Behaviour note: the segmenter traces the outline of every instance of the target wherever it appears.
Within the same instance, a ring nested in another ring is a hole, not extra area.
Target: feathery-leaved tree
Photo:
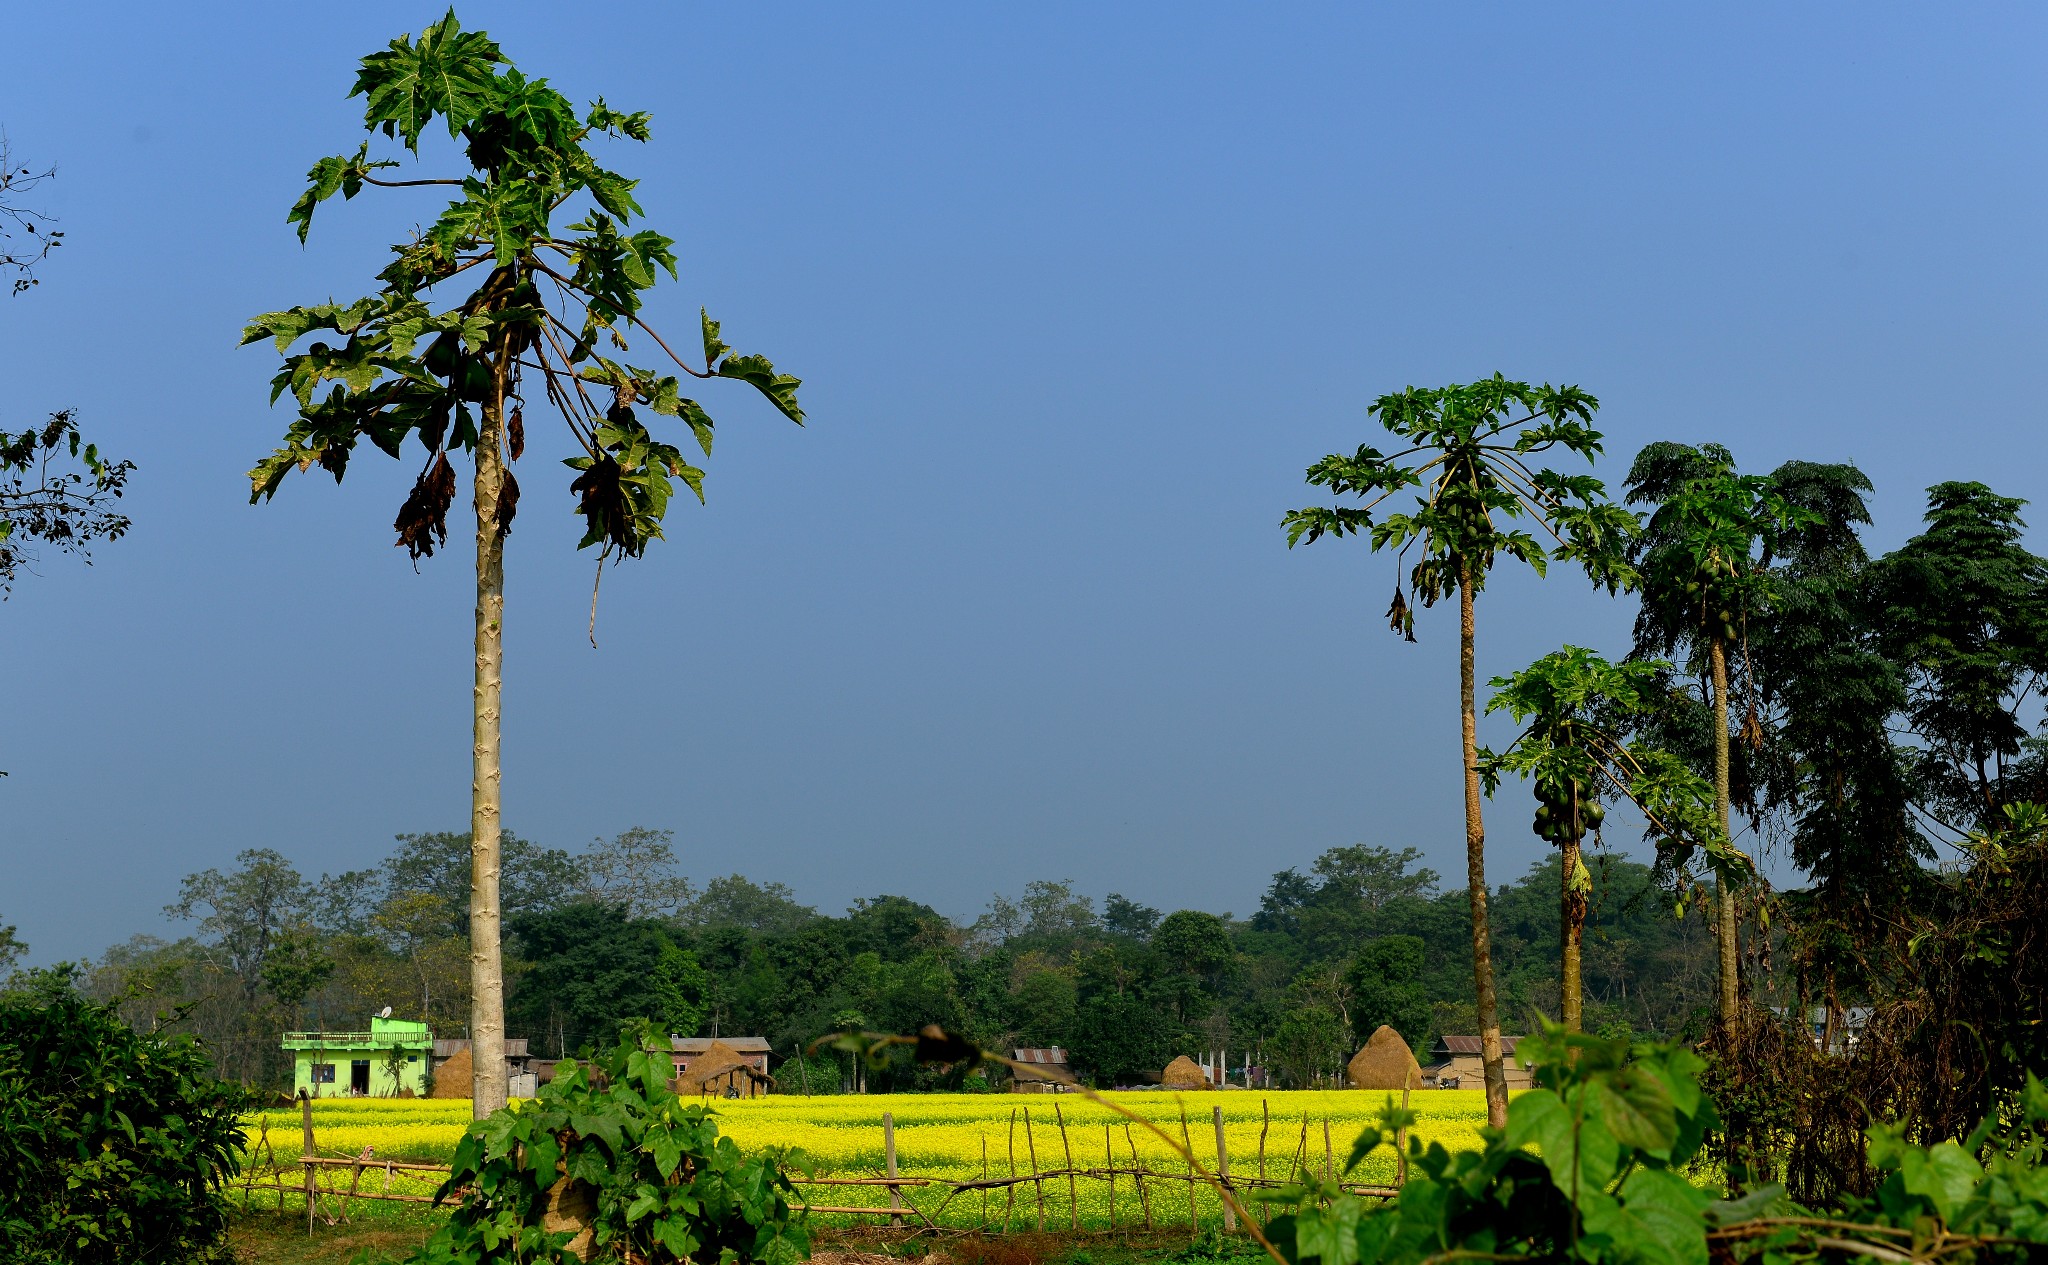
[[[1655,506],[1631,553],[1640,573],[1641,604],[1634,632],[1638,656],[1678,656],[1703,684],[1712,710],[1712,772],[1716,817],[1723,835],[1730,837],[1730,652],[1744,645],[1748,618],[1766,607],[1776,587],[1769,560],[1774,544],[1821,520],[1818,514],[1790,503],[1768,477],[1738,474],[1730,452],[1715,443],[1693,448],[1663,441],[1647,446],[1636,458],[1627,481],[1627,501]],[[1719,1019],[1725,1036],[1732,1040],[1739,1015],[1738,922],[1733,876],[1718,873],[1715,896]],[[1753,717],[1744,726],[1760,742]]]
[[[1283,520],[1291,545],[1329,535],[1366,534],[1374,551],[1395,549],[1398,562],[1417,553],[1405,579],[1398,572],[1389,621],[1395,632],[1413,641],[1412,597],[1426,607],[1455,593],[1460,605],[1460,698],[1467,868],[1477,1005],[1489,1118],[1497,1127],[1505,1123],[1506,1093],[1487,913],[1481,780],[1477,759],[1475,687],[1475,598],[1498,556],[1507,555],[1543,574],[1552,560],[1578,564],[1595,583],[1613,593],[1633,580],[1626,550],[1639,525],[1631,513],[1608,500],[1602,483],[1590,475],[1561,473],[1541,465],[1538,458],[1557,449],[1592,461],[1600,452],[1602,435],[1589,424],[1599,402],[1577,387],[1533,386],[1497,375],[1474,383],[1405,390],[1380,397],[1369,410],[1403,446],[1389,454],[1370,446],[1326,457],[1307,471],[1308,483],[1363,503],[1292,510]],[[1409,512],[1382,513],[1384,501],[1411,489],[1416,502]],[[1518,525],[1526,520],[1542,537]]]
[[[474,1110],[481,1118],[506,1098],[499,898],[500,779],[499,740],[504,544],[521,496],[512,468],[527,446],[523,405],[531,394],[563,420],[570,444],[568,491],[584,521],[583,546],[600,546],[599,562],[638,556],[657,538],[676,480],[702,499],[702,472],[648,426],[648,413],[674,419],[709,454],[713,422],[667,366],[691,378],[728,378],[754,386],[791,421],[802,422],[794,378],[780,373],[762,356],[733,354],[713,320],[702,318],[702,363],[691,363],[641,318],[642,297],[662,271],[677,274],[672,238],[627,226],[640,212],[631,180],[602,166],[589,147],[600,138],[649,139],[648,115],[617,111],[600,99],[581,112],[543,79],[527,79],[483,32],[464,31],[452,11],[425,31],[364,58],[352,94],[364,96],[367,140],[352,153],[320,159],[288,217],[303,241],[317,207],[337,193],[350,200],[367,188],[447,188],[455,195],[425,227],[397,246],[370,296],[267,313],[249,323],[243,342],[271,340],[285,357],[271,399],[290,393],[299,411],[281,447],[251,470],[252,501],[271,497],[290,473],[318,466],[340,480],[361,440],[400,460],[411,438],[423,466],[394,523],[398,542],[417,560],[444,543],[457,480],[451,455],[470,458],[476,528],[470,925]],[[415,157],[438,120],[453,142],[454,173],[387,179],[399,160],[370,156],[379,134]],[[660,370],[625,359],[634,343],[668,363]]]
[[[1537,794],[1534,833],[1561,849],[1562,865],[1560,912],[1561,1020],[1568,1032],[1581,1032],[1581,948],[1592,878],[1581,857],[1584,836],[1604,821],[1606,798],[1627,799],[1645,816],[1662,861],[1682,887],[1689,881],[1689,863],[1695,852],[1703,854],[1710,870],[1739,877],[1750,872],[1749,858],[1733,848],[1714,816],[1714,789],[1677,755],[1626,735],[1627,720],[1661,705],[1659,683],[1666,665],[1638,660],[1613,663],[1585,648],[1566,645],[1511,676],[1493,678],[1488,713],[1506,709],[1525,729],[1503,752],[1479,751],[1480,772],[1490,798],[1505,772],[1533,781]]]

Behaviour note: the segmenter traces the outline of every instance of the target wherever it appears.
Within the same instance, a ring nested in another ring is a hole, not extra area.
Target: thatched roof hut
[[[434,1083],[430,1097],[434,1099],[469,1099],[472,1089],[473,1065],[470,1050],[465,1045],[443,1060],[433,1069]]]
[[[703,1094],[726,1097],[750,1097],[767,1090],[773,1078],[755,1068],[751,1061],[721,1041],[713,1041],[704,1052],[692,1058],[686,1070],[671,1082],[678,1095]]]
[[[1347,1075],[1353,1088],[1373,1090],[1396,1090],[1422,1088],[1423,1080],[1419,1065],[1406,1041],[1391,1026],[1381,1025],[1348,1064]]]
[[[1199,1065],[1186,1055],[1176,1057],[1164,1070],[1161,1077],[1162,1088],[1176,1090],[1207,1090],[1213,1087],[1207,1075]]]

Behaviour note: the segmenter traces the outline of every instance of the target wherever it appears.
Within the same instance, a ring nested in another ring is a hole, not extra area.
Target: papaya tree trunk
[[[1561,1022],[1568,1033],[1582,1032],[1582,939],[1588,904],[1583,887],[1575,881],[1581,864],[1581,838],[1567,835],[1562,844],[1561,946]]]
[[[1507,1102],[1502,1046],[1491,957],[1484,858],[1481,779],[1477,766],[1475,687],[1475,615],[1469,563],[1461,563],[1459,572],[1461,729],[1466,829],[1466,845],[1477,1012],[1489,1122],[1496,1127],[1505,1127]]]
[[[501,779],[500,746],[504,535],[499,499],[505,476],[501,448],[506,357],[494,356],[494,390],[481,409],[474,483],[477,536],[473,717],[472,860],[470,907],[472,997],[470,1026],[473,1116],[480,1119],[507,1104],[509,1092],[505,1047],[500,895],[501,845]]]
[[[1714,786],[1716,819],[1725,836],[1731,838],[1730,752],[1727,656],[1724,640],[1717,634],[1709,643],[1713,690],[1714,740]],[[1738,975],[1738,925],[1734,892],[1717,876],[1715,894],[1718,935],[1718,1011],[1724,1037],[1731,1045],[1737,1036],[1739,980]]]

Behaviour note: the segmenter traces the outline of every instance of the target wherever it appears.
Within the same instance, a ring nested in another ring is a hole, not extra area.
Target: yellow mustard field
[[[894,1120],[899,1175],[952,1183],[1044,1170],[1103,1169],[1108,1157],[1120,1171],[1139,1167],[1160,1175],[1141,1190],[1126,1172],[1117,1173],[1113,1214],[1118,1226],[1142,1224],[1148,1205],[1155,1225],[1187,1224],[1190,1204],[1182,1160],[1158,1136],[1077,1095],[934,1095],[778,1096],[712,1103],[722,1130],[748,1152],[771,1148],[790,1151],[820,1179],[879,1177],[885,1172],[883,1114]],[[1332,1162],[1340,1166],[1359,1130],[1375,1121],[1387,1095],[1368,1091],[1246,1091],[1182,1094],[1154,1091],[1116,1093],[1109,1097],[1180,1138],[1184,1110],[1188,1138],[1201,1161],[1213,1166],[1216,1152],[1214,1110],[1221,1109],[1231,1174],[1285,1179],[1300,1165],[1322,1170],[1326,1131]],[[314,1104],[315,1145],[323,1155],[431,1161],[447,1161],[470,1116],[466,1100],[333,1099]],[[1112,1218],[1111,1183],[1083,1177],[1070,1184],[1062,1177],[987,1193],[952,1194],[942,1186],[908,1188],[904,1199],[935,1221],[950,1225],[1001,1224],[1006,1214],[1013,1229],[1036,1226],[1042,1197],[1047,1227],[1105,1228]],[[1475,1089],[1414,1092],[1417,1137],[1453,1150],[1476,1149],[1484,1116],[1483,1093]],[[259,1147],[265,1134],[278,1158],[289,1162],[300,1150],[301,1122],[296,1108],[278,1108],[250,1116],[251,1147]],[[886,1207],[885,1188],[827,1183],[803,1188],[808,1202],[823,1206]],[[1352,1179],[1373,1184],[1394,1180],[1393,1156],[1383,1148],[1357,1170]],[[1196,1190],[1196,1215],[1208,1223],[1221,1215],[1212,1192]],[[826,1222],[851,1222],[855,1217],[819,1215]]]

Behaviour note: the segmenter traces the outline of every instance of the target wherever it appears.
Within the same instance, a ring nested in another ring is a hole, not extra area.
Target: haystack
[[[1391,1026],[1381,1025],[1350,1061],[1347,1070],[1349,1081],[1354,1088],[1373,1090],[1419,1089],[1423,1083],[1419,1065],[1406,1041]]]
[[[1175,1058],[1163,1071],[1161,1081],[1162,1088],[1174,1090],[1206,1090],[1212,1088],[1211,1082],[1200,1066],[1187,1056],[1183,1055]]]
[[[469,1099],[472,1089],[473,1067],[470,1050],[466,1047],[459,1050],[434,1069],[434,1082],[431,1099]]]
[[[720,1041],[714,1040],[703,1052],[691,1060],[687,1069],[673,1081],[674,1091],[680,1095],[722,1093],[727,1087],[738,1088],[742,1080],[760,1083],[768,1080],[734,1049]]]

